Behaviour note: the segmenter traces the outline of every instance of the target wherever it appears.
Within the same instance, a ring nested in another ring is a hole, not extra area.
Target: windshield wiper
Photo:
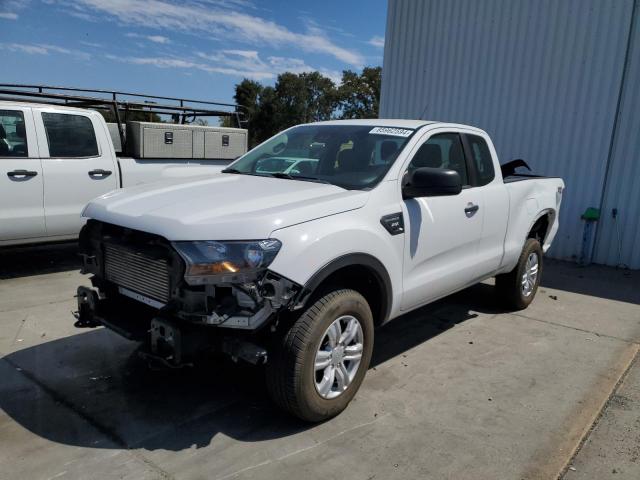
[[[220,173],[228,173],[248,175],[257,176],[269,176],[274,178],[278,178],[292,180],[298,180],[314,182],[318,183],[333,184],[326,180],[313,177],[293,175],[288,174],[283,172],[267,173],[254,173],[241,171],[237,169],[233,168],[222,169]]]
[[[269,173],[268,175],[272,177],[286,179],[295,179],[295,177],[289,174],[281,172],[275,172],[273,173]]]
[[[314,177],[307,176],[291,175],[286,173],[280,172],[276,172],[274,173],[270,173],[269,175],[275,178],[279,178],[293,180],[298,180],[309,181],[318,183],[331,184],[329,181],[322,179]]]

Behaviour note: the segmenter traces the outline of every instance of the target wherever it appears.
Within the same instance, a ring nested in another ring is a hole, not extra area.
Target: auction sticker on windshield
[[[397,128],[393,127],[375,127],[368,133],[371,134],[389,135],[393,136],[406,137],[410,136],[414,131],[410,129]]]

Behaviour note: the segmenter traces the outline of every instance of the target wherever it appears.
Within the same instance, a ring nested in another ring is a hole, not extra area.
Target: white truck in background
[[[135,112],[162,113],[180,119],[227,115],[241,123],[236,111],[210,110],[209,105],[226,105],[206,102],[207,109],[197,105],[185,106],[185,100],[143,96],[145,103],[80,96],[72,89],[49,88],[26,86],[0,85],[0,247],[24,244],[75,240],[84,222],[80,212],[91,199],[120,188],[167,179],[186,178],[219,171],[247,151],[247,130],[240,128],[199,126],[169,123],[135,122],[107,123],[103,115],[92,108],[117,109],[119,114]],[[145,102],[149,98],[180,101],[168,105]],[[138,94],[124,94],[136,98]],[[76,104],[86,108],[67,106]]]
[[[522,159],[501,166],[490,138],[484,131],[467,125],[411,120],[376,119],[331,121],[292,127],[253,149],[220,173],[183,183],[170,181],[120,190],[92,200],[82,214],[89,219],[79,238],[84,272],[92,274],[91,285],[78,287],[77,328],[104,326],[145,346],[144,356],[173,367],[191,363],[199,354],[214,350],[255,363],[266,363],[267,387],[278,406],[307,421],[322,421],[343,411],[360,387],[371,360],[375,326],[495,275],[500,299],[512,309],[524,309],[532,302],[541,281],[543,256],[557,233],[564,180],[514,173]]]

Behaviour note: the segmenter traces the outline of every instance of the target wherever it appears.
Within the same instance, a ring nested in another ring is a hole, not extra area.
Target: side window
[[[434,135],[420,147],[409,164],[408,171],[411,172],[417,168],[425,167],[449,169],[456,170],[459,174],[461,179],[462,185],[469,185],[468,177],[463,148],[459,134],[455,133],[444,133]]]
[[[24,116],[21,111],[13,110],[0,110],[0,157],[27,157],[28,155]]]
[[[80,115],[51,113],[42,112],[42,116],[49,147],[49,157],[64,157],[68,158],[79,157],[90,157],[98,155],[98,148],[95,134],[92,122],[88,117]]]
[[[482,137],[474,135],[466,135],[471,152],[472,159],[477,173],[477,181],[479,186],[485,185],[489,183],[493,180],[495,175],[492,156],[486,142]]]

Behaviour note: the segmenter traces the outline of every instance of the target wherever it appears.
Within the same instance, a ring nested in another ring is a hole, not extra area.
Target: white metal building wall
[[[599,207],[602,201],[607,162],[611,165],[609,180],[615,178],[624,184],[607,189],[606,204],[609,209],[625,195],[632,203],[618,206],[625,245],[625,264],[640,269],[640,255],[632,245],[640,247],[638,185],[632,200],[633,183],[639,184],[638,91],[640,83],[640,50],[635,47],[633,60],[628,53],[635,0],[389,0],[380,111],[380,117],[421,118],[468,123],[484,129],[493,137],[501,162],[523,157],[538,174],[564,177],[567,187],[561,213],[561,230],[550,254],[562,258],[576,258],[580,252],[583,226],[580,216],[587,207]],[[603,219],[596,260],[612,264],[619,263],[609,253],[615,246],[608,219]],[[633,156],[634,166],[627,166]],[[628,89],[622,89],[623,78]]]
[[[640,11],[640,1],[636,0],[631,36],[619,106],[619,112],[612,147],[610,165],[605,188],[602,215],[597,236],[595,262],[612,265],[625,264],[633,268],[640,268]],[[614,221],[611,212],[614,208],[618,210],[618,218]]]

